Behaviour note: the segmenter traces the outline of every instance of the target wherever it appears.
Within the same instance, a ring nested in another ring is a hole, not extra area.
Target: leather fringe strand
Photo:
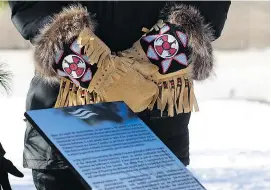
[[[157,83],[159,90],[159,94],[157,97],[148,108],[152,110],[156,102],[157,108],[157,109],[161,110],[161,117],[163,113],[165,111],[167,111],[168,112],[168,116],[172,117],[176,114],[175,113],[179,114],[180,113],[188,113],[193,111],[197,112],[199,110],[196,98],[194,92],[194,85],[192,79],[189,78],[187,74],[183,74],[181,75],[177,75],[158,80],[159,81],[153,81]]]
[[[99,102],[99,99],[97,95],[94,94],[96,93],[91,93],[87,90],[77,86],[69,80],[64,78],[61,78],[59,94],[58,95],[57,100],[54,107],[57,108],[61,107],[74,106],[80,105],[91,104],[98,102]]]

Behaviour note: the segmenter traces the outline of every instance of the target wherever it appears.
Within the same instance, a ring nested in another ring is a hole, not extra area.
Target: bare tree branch
[[[6,69],[5,65],[0,63],[0,92],[2,93],[4,92],[8,94],[11,92],[11,85],[10,87],[12,77],[12,73],[10,71],[6,70]]]

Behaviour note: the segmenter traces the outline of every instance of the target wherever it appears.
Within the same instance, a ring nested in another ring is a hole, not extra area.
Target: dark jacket
[[[5,151],[2,146],[0,142],[0,159],[5,155]]]
[[[86,1],[81,3],[88,8],[89,13],[95,13],[98,26],[95,32],[97,36],[101,38],[111,49],[114,52],[128,48],[142,36],[141,30],[143,27],[151,28],[157,22],[161,9],[165,6],[165,2],[161,1],[153,2],[149,1],[143,2],[108,1],[104,2],[98,1]],[[16,28],[26,40],[33,42],[33,38],[37,35],[38,31],[47,21],[46,17],[58,13],[63,7],[75,2],[42,2],[44,1],[35,2],[9,1],[12,13],[11,18]],[[39,169],[44,168],[59,168],[59,166],[64,166],[62,160],[56,159],[56,155],[38,133],[28,125],[25,138],[24,165],[26,167]],[[192,5],[199,9],[205,20],[214,30],[215,38],[219,37],[226,21],[228,10],[230,5],[230,1],[213,2],[200,1],[196,2],[192,1],[179,2],[180,3]],[[26,104],[26,110],[49,108],[54,106],[58,92],[58,86],[51,87],[47,85],[35,76],[32,81],[28,92]],[[191,114],[183,114],[171,120],[177,127],[173,131],[184,136],[175,136],[176,142],[171,144],[179,144],[181,140],[178,138],[188,139],[187,125]],[[166,140],[172,137],[163,135],[172,135],[172,132],[168,133],[169,128],[163,122],[163,130],[152,129],[158,133],[160,138]],[[173,153],[184,152],[175,147]],[[188,140],[185,146],[186,154],[188,154]]]

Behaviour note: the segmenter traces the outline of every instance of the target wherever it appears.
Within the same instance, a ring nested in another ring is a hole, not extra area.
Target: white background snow
[[[193,114],[190,121],[191,161],[189,168],[204,186],[209,190],[268,190],[270,185],[269,182],[270,175],[269,171],[270,155],[270,110],[269,104],[270,100],[270,78],[269,49],[264,50],[258,50],[215,52],[216,62],[216,76],[209,80],[201,83],[196,83],[196,92],[200,108],[200,112]],[[6,62],[14,74],[13,83],[13,92],[10,97],[0,96],[0,113],[1,117],[0,132],[0,140],[7,152],[6,157],[13,161],[16,166],[23,171],[26,176],[22,179],[10,176],[11,182],[14,190],[31,190],[35,189],[32,181],[31,171],[27,169],[22,168],[22,156],[25,125],[23,121],[24,117],[26,95],[33,73],[33,68],[31,55],[30,51],[8,51],[0,50],[0,62]]]

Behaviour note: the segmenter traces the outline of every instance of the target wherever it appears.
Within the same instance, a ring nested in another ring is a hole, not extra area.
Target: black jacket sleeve
[[[28,1],[9,1],[10,8],[12,13],[11,17],[13,23],[17,29],[25,39],[30,40],[38,33],[38,29],[45,23],[47,17],[59,12],[65,6],[69,4],[74,3],[73,1],[68,2],[64,1],[32,1],[34,2]],[[214,31],[215,37],[216,38],[220,37],[222,31],[226,20],[228,12],[231,2],[229,1],[179,1],[176,3],[191,5],[197,8],[205,19],[206,23],[209,23],[212,27]]]
[[[5,152],[5,151],[2,146],[0,142],[0,159],[4,156]]]
[[[9,3],[11,10],[12,15],[11,16],[12,21],[14,25],[20,33],[26,40],[30,40],[30,42],[34,36],[38,33],[39,28],[44,24],[46,23],[46,19],[47,17],[59,12],[62,8],[64,6],[72,2],[50,1],[9,1]]]

